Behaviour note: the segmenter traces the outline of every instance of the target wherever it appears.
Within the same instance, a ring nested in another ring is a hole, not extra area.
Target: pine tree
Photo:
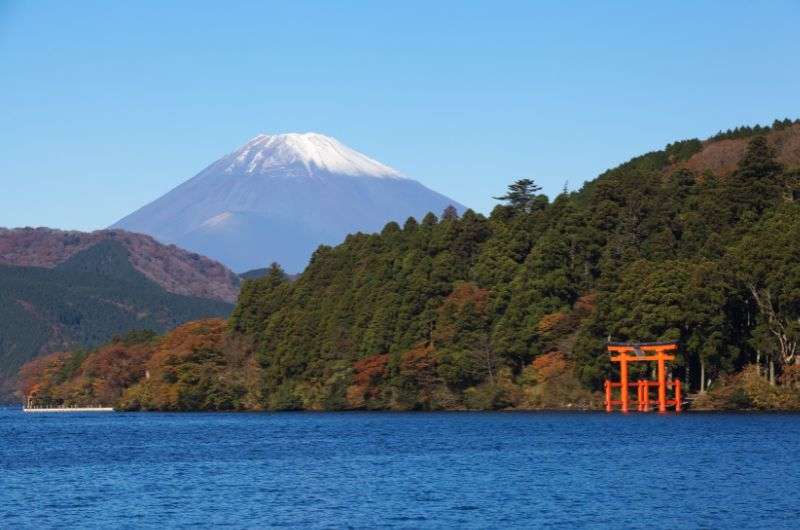
[[[536,200],[537,194],[542,188],[536,184],[534,180],[530,179],[520,179],[509,185],[507,193],[504,196],[494,197],[494,199],[506,202],[514,211],[524,213],[530,212],[533,208]]]
[[[782,167],[776,160],[774,151],[769,145],[765,136],[755,136],[749,143],[745,154],[739,163],[736,172],[728,179],[727,198],[731,205],[730,222],[754,220],[761,216],[766,209],[777,204],[782,196]]]
[[[453,205],[448,205],[444,210],[441,217],[442,221],[446,221],[457,220],[459,216],[458,217],[458,212]]]

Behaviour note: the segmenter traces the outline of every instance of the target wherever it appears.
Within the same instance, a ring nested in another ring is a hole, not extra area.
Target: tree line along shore
[[[607,341],[678,341],[681,347],[670,371],[693,396],[693,409],[800,410],[800,122],[785,120],[766,127],[736,129],[705,140],[683,140],[610,169],[575,192],[566,190],[550,201],[531,178],[512,183],[488,218],[469,210],[459,215],[455,209],[387,225],[377,234],[351,234],[340,246],[319,246],[304,273],[291,280],[274,264],[260,278],[245,280],[231,318],[193,321],[161,336],[141,331],[122,336],[99,348],[63,352],[33,360],[20,371],[20,391],[48,403],[76,404],[100,402],[129,410],[329,410],[600,409],[602,383],[613,371],[604,347]],[[634,368],[630,377],[647,377]]]

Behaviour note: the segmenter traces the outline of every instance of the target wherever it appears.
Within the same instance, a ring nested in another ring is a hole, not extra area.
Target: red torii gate
[[[677,344],[673,342],[656,342],[652,343],[608,343],[607,347],[610,354],[617,353],[609,359],[620,364],[620,382],[605,381],[605,399],[606,411],[612,412],[614,405],[620,405],[622,412],[628,412],[630,403],[629,396],[629,387],[637,386],[637,411],[650,411],[650,387],[658,387],[658,412],[666,412],[668,406],[674,406],[674,410],[679,413],[682,409],[681,382],[677,379],[668,382],[666,378],[666,361],[673,361],[676,356],[666,354],[677,350]],[[628,381],[628,362],[657,362],[657,381],[653,381],[640,379],[634,383]],[[620,388],[620,400],[612,400],[612,388]],[[667,387],[674,388],[674,399],[667,399]]]

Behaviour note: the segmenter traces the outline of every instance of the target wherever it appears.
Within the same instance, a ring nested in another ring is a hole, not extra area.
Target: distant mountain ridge
[[[51,267],[0,265],[0,388],[4,377],[12,377],[23,363],[39,355],[70,348],[93,347],[132,330],[145,329],[162,332],[187,321],[201,318],[226,316],[234,306],[226,301],[172,293],[133,266],[134,256],[121,238],[106,238],[73,254]],[[147,259],[146,255],[136,259]]]
[[[321,244],[338,244],[349,233],[378,231],[389,221],[403,222],[410,216],[420,218],[430,211],[438,214],[451,204],[461,212],[465,208],[457,202],[344,145],[333,138],[314,133],[258,135],[234,152],[216,161],[190,180],[116,223],[113,227],[151,235],[160,241],[175,244],[218,260],[237,271],[261,268],[276,260],[290,273],[304,269],[312,252]]]
[[[12,229],[0,228],[0,264],[24,267],[54,268],[80,252],[105,241],[118,241],[129,253],[131,266],[172,294],[213,299],[230,303],[235,302],[239,286],[239,278],[221,264],[205,257],[174,246],[162,245],[149,236],[118,230],[103,230],[91,232],[65,231],[47,228],[22,228]]]

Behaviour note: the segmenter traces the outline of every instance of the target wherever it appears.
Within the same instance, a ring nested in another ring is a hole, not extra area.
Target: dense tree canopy
[[[381,380],[384,387],[398,383],[391,375],[408,351],[423,347],[437,368],[435,384],[466,405],[469,388],[502,390],[503,380],[518,383],[528,364],[548,352],[562,351],[586,386],[597,389],[610,370],[603,348],[605,340],[678,340],[683,345],[675,377],[683,377],[693,390],[752,361],[773,358],[783,366],[795,361],[797,326],[791,280],[792,253],[799,244],[790,229],[794,214],[791,194],[784,193],[796,178],[779,165],[765,137],[753,136],[735,174],[720,177],[670,167],[701,149],[699,141],[682,141],[633,160],[605,174],[576,193],[563,194],[550,204],[530,178],[513,183],[489,219],[469,211],[460,219],[448,212],[440,221],[430,214],[419,224],[407,222],[404,229],[388,225],[381,235],[353,235],[337,248],[320,248],[306,272],[294,284],[264,285],[263,301],[277,301],[273,312],[262,320],[254,339],[265,374],[265,395],[293,395],[294,402],[309,403],[300,382],[333,378],[335,370],[371,356],[387,355],[387,377]],[[780,251],[786,255],[786,266],[769,275],[766,255]],[[455,302],[473,296],[480,300],[459,307]],[[239,330],[242,321],[235,315],[232,326]]]
[[[604,347],[607,340],[679,340],[681,348],[672,376],[683,378],[693,392],[727,380],[752,362],[760,375],[771,365],[772,382],[795,380],[794,367],[800,357],[800,208],[795,202],[799,172],[780,166],[770,143],[761,135],[750,135],[749,145],[732,175],[694,171],[680,164],[704,147],[698,140],[680,141],[609,170],[577,192],[563,193],[550,202],[530,178],[512,183],[490,216],[452,210],[387,225],[380,234],[353,234],[337,247],[320,246],[304,273],[291,282],[276,264],[262,277],[245,281],[225,339],[196,359],[188,369],[193,381],[213,381],[231,365],[235,350],[252,356],[256,386],[241,384],[225,402],[257,402],[260,407],[275,409],[395,408],[406,409],[592,406],[603,379],[612,373]],[[208,374],[196,372],[206,362],[219,367]]]

